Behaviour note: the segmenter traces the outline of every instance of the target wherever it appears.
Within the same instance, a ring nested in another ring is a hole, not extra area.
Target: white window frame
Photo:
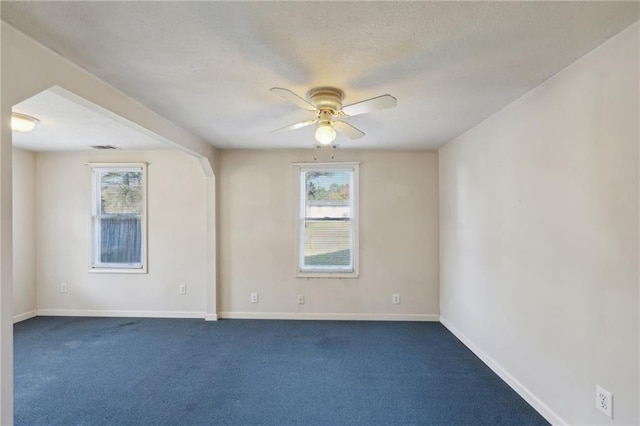
[[[89,272],[94,273],[147,273],[147,163],[89,163],[91,170],[92,193],[91,202],[91,233],[92,237],[91,241],[90,266]],[[141,262],[128,264],[118,263],[99,263],[100,230],[98,224],[98,206],[100,202],[101,188],[97,173],[107,172],[129,172],[142,171],[142,189],[143,195],[142,206],[143,208],[141,222]]]
[[[297,180],[298,205],[296,241],[297,249],[296,276],[300,278],[357,278],[359,274],[359,207],[358,203],[359,193],[359,163],[349,162],[340,162],[338,163],[294,163]],[[352,180],[350,184],[350,201],[351,243],[352,265],[349,269],[326,267],[304,268],[304,228],[306,216],[305,208],[306,196],[305,172],[324,171],[352,171]]]

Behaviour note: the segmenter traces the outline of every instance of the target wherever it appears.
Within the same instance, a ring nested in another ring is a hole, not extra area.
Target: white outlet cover
[[[613,395],[608,391],[604,389],[599,386],[596,386],[596,407],[610,418],[613,418]]]

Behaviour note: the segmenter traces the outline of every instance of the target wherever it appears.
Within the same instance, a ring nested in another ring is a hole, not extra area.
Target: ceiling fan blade
[[[304,127],[308,126],[317,122],[317,118],[312,120],[308,120],[297,123],[272,131],[271,133],[282,133],[298,129]]]
[[[351,139],[358,139],[364,136],[365,133],[346,122],[342,121],[334,121],[333,124],[335,129],[339,132]]]
[[[274,87],[269,90],[273,93],[277,94],[286,100],[301,108],[312,112],[316,111],[316,107],[299,96],[293,92],[284,88]]]
[[[389,94],[385,94],[380,96],[352,104],[346,106],[342,108],[342,112],[347,116],[354,116],[378,110],[395,107],[397,104],[397,99]]]

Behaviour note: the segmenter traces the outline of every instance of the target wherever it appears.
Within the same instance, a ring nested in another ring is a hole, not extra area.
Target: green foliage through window
[[[349,200],[350,194],[349,184],[350,176],[350,172],[339,171],[335,172],[307,172],[305,177],[306,185],[306,195],[308,200],[330,200],[334,201],[343,200]]]
[[[102,214],[142,214],[143,190],[142,172],[103,172],[101,178],[101,194],[100,206]]]

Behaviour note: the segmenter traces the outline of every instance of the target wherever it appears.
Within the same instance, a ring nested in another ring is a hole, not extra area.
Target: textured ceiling
[[[348,119],[350,123],[367,133],[365,137],[353,142],[339,135],[336,142],[343,147],[430,149],[440,146],[491,115],[640,18],[638,2],[184,2],[2,2],[2,19],[179,125],[216,146],[226,148],[276,148],[313,146],[312,126],[276,136],[269,131],[313,117],[269,92],[270,86],[286,87],[303,96],[312,86],[334,85],[346,91],[345,104],[387,93],[397,96],[398,107]]]

